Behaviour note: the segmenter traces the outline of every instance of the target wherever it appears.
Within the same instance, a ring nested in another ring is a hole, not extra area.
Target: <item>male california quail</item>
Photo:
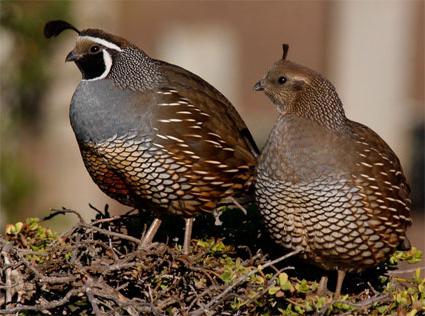
[[[93,180],[106,194],[124,204],[137,208],[144,208],[156,213],[156,217],[141,244],[146,245],[151,242],[161,222],[161,213],[168,212],[183,216],[186,220],[184,252],[188,253],[194,215],[201,212],[211,212],[224,200],[245,194],[252,184],[258,149],[248,129],[235,109],[224,96],[204,80],[183,68],[161,61],[153,59],[133,44],[122,38],[97,29],[88,29],[80,31],[65,21],[52,21],[45,24],[44,33],[47,38],[59,35],[63,30],[72,29],[78,33],[75,49],[67,55],[66,60],[75,62],[82,74],[82,79],[73,96],[70,108],[70,120],[79,145],[84,163]]]
[[[258,162],[256,185],[256,199],[268,230],[276,242],[290,249],[302,249],[305,257],[326,270],[339,270],[335,295],[339,297],[343,280],[347,271],[357,271],[374,266],[386,259],[397,247],[407,250],[410,246],[406,234],[407,226],[411,224],[410,213],[410,191],[397,156],[377,134],[367,127],[346,118],[341,101],[333,85],[320,74],[305,67],[286,60],[288,46],[284,45],[283,58],[274,64],[265,77],[253,86],[256,91],[264,91],[278,109],[279,116]],[[320,284],[321,291],[325,289],[328,278],[322,277]]]

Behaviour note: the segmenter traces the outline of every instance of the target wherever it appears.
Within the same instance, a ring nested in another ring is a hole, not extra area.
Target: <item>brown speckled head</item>
[[[297,64],[286,59],[288,50],[284,48],[283,58],[275,63],[268,71],[264,78],[257,82],[254,88],[257,91],[263,91],[271,100],[276,106],[279,112],[283,114],[288,113],[295,113],[301,117],[308,118],[331,129],[339,129],[345,120],[345,116],[342,104],[332,84],[325,78],[315,71],[304,66]]]

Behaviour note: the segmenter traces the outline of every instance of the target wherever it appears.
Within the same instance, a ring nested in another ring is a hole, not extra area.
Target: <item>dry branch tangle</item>
[[[217,241],[206,247],[200,242],[193,247],[193,253],[188,256],[183,255],[180,249],[170,247],[164,244],[156,244],[148,249],[140,249],[140,240],[129,235],[125,225],[126,221],[133,221],[135,215],[125,215],[120,218],[99,218],[89,224],[79,217],[79,223],[45,248],[42,253],[19,246],[19,239],[9,241],[0,237],[0,314],[9,314],[25,311],[31,313],[48,311],[54,315],[70,314],[119,315],[163,315],[170,311],[175,315],[219,315],[224,312],[233,313],[232,304],[236,297],[245,303],[239,311],[240,315],[252,315],[257,313],[254,309],[260,300],[268,308],[274,305],[268,292],[275,286],[281,272],[288,269],[287,264],[279,262],[297,254],[295,251],[277,259],[268,261],[261,251],[252,256],[249,249],[244,261],[230,250],[217,251],[212,249],[220,245]],[[371,294],[363,293],[352,297],[350,302],[346,302],[361,314],[373,305],[388,301],[390,295],[377,292]],[[234,273],[228,283],[223,276],[225,266],[229,264],[236,265]],[[319,311],[325,315],[335,302],[329,297],[326,305]],[[256,284],[252,279],[258,276],[264,278],[263,284]],[[59,210],[55,214],[61,214],[76,213],[71,210]],[[292,297],[287,297],[286,304],[294,301]],[[264,275],[263,270],[272,275],[267,279]],[[256,296],[250,296],[249,292],[254,292]]]
[[[88,224],[74,211],[65,209],[57,211],[53,215],[73,213],[79,217],[79,223],[47,249],[48,256],[42,264],[28,261],[22,253],[29,253],[15,247],[9,242],[1,239],[2,253],[11,259],[5,261],[4,270],[9,275],[10,271],[22,275],[25,286],[29,284],[38,291],[32,291],[29,297],[18,296],[13,302],[11,298],[18,290],[20,285],[12,286],[9,279],[7,291],[9,300],[6,308],[0,310],[0,315],[25,311],[66,310],[78,300],[85,300],[91,307],[91,311],[96,315],[102,315],[106,312],[125,313],[129,315],[149,314],[160,315],[172,304],[182,305],[181,298],[164,298],[152,293],[161,292],[158,288],[153,289],[149,287],[144,289],[139,285],[144,283],[149,284],[146,280],[161,274],[154,270],[160,267],[177,267],[175,272],[170,270],[161,277],[172,277],[174,284],[173,292],[181,285],[185,285],[194,275],[202,277],[216,290],[204,297],[205,303],[221,292],[227,293],[226,288],[223,284],[217,284],[219,273],[208,269],[203,259],[208,249],[190,258],[182,255],[180,251],[161,244],[146,250],[139,249],[140,240],[120,232],[122,227],[110,226],[106,229],[95,226],[105,224],[106,220],[99,220]],[[134,297],[129,298],[122,294],[123,286],[119,281],[127,278],[137,285],[144,299]],[[194,287],[190,286],[185,299],[190,302],[196,302],[192,307],[197,308],[204,302],[194,300],[199,297]],[[61,298],[51,300],[52,293]],[[185,273],[179,272],[178,269],[185,269]],[[117,283],[115,289],[110,283]],[[34,304],[22,304],[30,301]],[[256,260],[262,262],[257,255]],[[29,289],[23,289],[27,294]]]

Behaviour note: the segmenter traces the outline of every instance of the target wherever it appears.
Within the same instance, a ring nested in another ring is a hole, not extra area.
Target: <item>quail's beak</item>
[[[256,91],[263,91],[264,89],[264,80],[262,80],[258,81],[254,86],[253,89]]]
[[[76,61],[79,57],[80,56],[73,51],[71,51],[66,57],[65,61],[68,62]]]

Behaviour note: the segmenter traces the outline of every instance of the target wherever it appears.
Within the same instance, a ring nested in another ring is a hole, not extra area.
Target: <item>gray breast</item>
[[[95,81],[81,81],[76,90],[73,96],[70,108],[70,120],[75,134],[79,143],[84,143],[90,141],[95,143],[109,138],[115,135],[122,135],[127,134],[132,131],[141,136],[149,136],[152,131],[150,119],[154,104],[149,98],[149,94],[142,94],[135,92],[121,89],[115,86],[112,81],[107,79]]]

